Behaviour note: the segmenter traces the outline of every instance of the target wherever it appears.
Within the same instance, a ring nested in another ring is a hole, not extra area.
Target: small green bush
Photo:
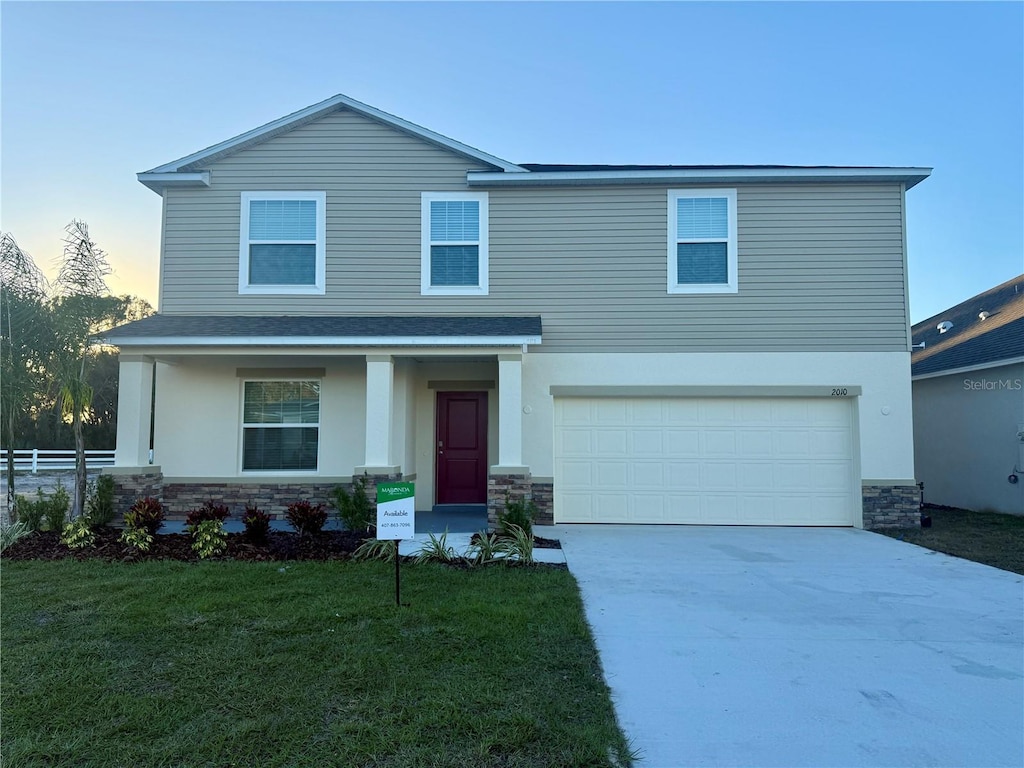
[[[518,499],[513,499],[506,495],[505,509],[498,516],[498,524],[499,532],[504,535],[511,535],[511,530],[514,525],[532,537],[532,525],[537,513],[537,508],[532,500]]]
[[[244,533],[244,537],[249,541],[256,544],[261,544],[266,542],[269,536],[271,518],[268,514],[262,511],[256,505],[247,505],[242,520],[245,527]]]
[[[50,498],[45,518],[46,525],[49,530],[58,532],[62,531],[67,520],[67,516],[70,505],[70,496],[67,491],[62,482],[58,479],[54,493]]]
[[[428,534],[429,540],[423,544],[413,557],[414,562],[419,563],[434,562],[451,563],[460,559],[453,548],[447,544],[447,529],[439,537],[435,537],[433,533]]]
[[[301,535],[312,535],[321,531],[327,520],[327,513],[323,504],[314,505],[307,501],[303,500],[289,505],[285,516],[289,524]]]
[[[367,479],[365,475],[353,480],[353,490],[351,494],[343,487],[339,486],[334,490],[332,504],[338,511],[340,519],[347,530],[357,532],[369,530],[373,517],[373,510],[366,491]]]
[[[2,552],[19,540],[31,534],[32,530],[22,521],[18,521],[8,525],[0,525],[0,552]]]
[[[153,497],[146,497],[137,500],[125,515],[124,520],[126,527],[130,529],[141,529],[145,531],[151,536],[155,535],[164,522],[164,512],[162,503]]]
[[[475,536],[467,553],[467,557],[473,564],[480,565],[491,563],[501,559],[502,552],[501,541],[497,534],[480,531]]]
[[[36,491],[37,499],[33,500],[26,496],[18,495],[15,502],[15,518],[24,525],[29,532],[42,530],[43,522],[49,507],[49,500],[44,494],[40,487]]]
[[[377,560],[390,563],[394,561],[398,551],[398,542],[390,540],[367,539],[352,553],[352,559],[358,561],[373,560]]]
[[[187,515],[185,523],[187,528],[190,532],[195,530],[200,523],[207,521],[217,521],[223,523],[230,515],[230,509],[225,505],[221,504],[217,504],[212,500],[207,500],[198,508],[191,510]]]
[[[144,528],[132,527],[126,527],[120,537],[121,541],[143,552],[145,552],[149,550],[154,540],[154,535],[150,533]]]
[[[516,524],[509,524],[507,532],[499,541],[497,547],[498,551],[505,556],[504,562],[516,561],[524,565],[531,565],[535,562],[533,554],[534,547],[532,535]]]
[[[193,543],[192,550],[196,552],[201,559],[222,553],[226,548],[227,535],[224,530],[223,522],[218,519],[206,519],[196,524],[192,530]]]
[[[100,475],[91,489],[92,493],[88,494],[87,509],[88,515],[94,525],[101,526],[109,525],[113,521],[115,514],[115,505],[114,501],[115,485],[113,475]]]
[[[62,544],[72,549],[79,549],[91,546],[95,543],[96,535],[92,528],[92,521],[88,515],[82,515],[75,520],[65,525],[60,539]]]
[[[41,488],[37,488],[35,500],[19,495],[15,502],[15,515],[18,520],[24,523],[29,530],[34,531],[45,530],[62,531],[65,524],[70,503],[70,495],[58,479],[56,490],[51,496],[47,497]]]

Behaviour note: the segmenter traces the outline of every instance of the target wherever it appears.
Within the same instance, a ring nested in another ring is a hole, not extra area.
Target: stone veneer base
[[[863,509],[863,527],[869,530],[881,528],[911,528],[920,527],[920,488],[916,485],[864,485],[862,489]]]
[[[228,506],[233,517],[241,518],[247,505],[255,505],[275,519],[283,519],[289,504],[302,500],[329,505],[334,491],[340,484],[335,482],[329,483],[302,482],[288,483],[164,483],[161,474],[115,474],[115,507],[119,519],[137,499],[147,496],[159,499],[165,506],[165,514],[169,520],[183,520],[191,510],[209,500]],[[376,483],[402,479],[402,474],[391,475],[367,475],[367,492],[372,505],[375,501]],[[352,492],[352,484],[345,484],[348,491]]]
[[[506,498],[521,499],[533,502],[538,510],[534,522],[539,525],[553,525],[553,483],[534,483],[530,475],[504,474],[489,475],[487,503],[489,528],[493,530],[497,528],[499,517],[505,510]]]

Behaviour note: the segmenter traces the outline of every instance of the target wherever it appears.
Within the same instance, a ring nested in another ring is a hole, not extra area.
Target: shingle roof
[[[916,376],[1024,358],[1024,274],[912,326],[913,344],[925,343],[925,349],[914,349],[912,355],[912,375]],[[944,322],[952,323],[952,327],[943,334],[936,327]],[[981,312],[988,312],[988,317],[983,320],[978,317]]]
[[[143,340],[159,343],[163,339],[198,339],[220,338],[235,339],[300,337],[304,338],[439,337],[541,337],[541,318],[537,316],[243,316],[175,315],[157,314],[113,329],[104,334],[104,339],[114,345],[122,341]]]

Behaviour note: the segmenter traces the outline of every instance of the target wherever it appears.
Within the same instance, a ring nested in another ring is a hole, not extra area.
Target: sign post
[[[393,540],[395,548],[395,595],[396,605],[400,605],[400,578],[399,541],[413,539],[415,535],[415,503],[414,482],[392,482],[377,484],[377,515],[376,538],[380,540]]]

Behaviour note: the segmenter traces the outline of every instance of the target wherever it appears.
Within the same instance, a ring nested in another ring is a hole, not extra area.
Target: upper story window
[[[488,193],[422,193],[421,203],[422,213],[421,293],[425,295],[487,295],[488,289]]]
[[[325,290],[325,192],[242,192],[241,204],[239,292],[258,294],[323,294]]]
[[[242,471],[316,471],[318,466],[318,445],[320,414],[320,382],[312,380],[287,381],[281,380],[243,381]]]
[[[737,270],[736,189],[690,189],[686,190],[668,190],[668,292],[677,294],[692,293],[735,293],[738,289]]]

